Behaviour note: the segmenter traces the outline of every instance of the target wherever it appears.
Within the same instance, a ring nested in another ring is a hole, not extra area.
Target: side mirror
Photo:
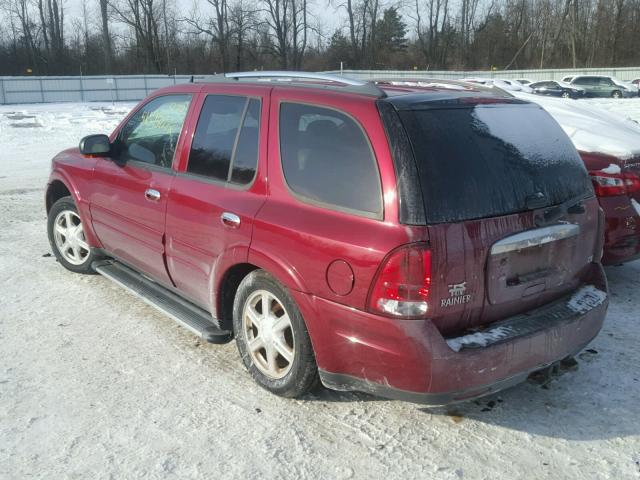
[[[108,136],[103,134],[99,134],[95,135],[90,135],[81,139],[79,146],[80,153],[86,155],[106,155],[110,153],[111,149],[111,145]]]

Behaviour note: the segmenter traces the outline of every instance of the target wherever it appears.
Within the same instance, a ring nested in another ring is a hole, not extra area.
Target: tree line
[[[90,0],[80,2],[81,14],[70,17],[65,0],[0,0],[0,75],[70,75],[154,73],[202,73],[262,69],[337,70],[342,65],[347,69],[413,69],[426,70],[449,69],[507,69],[618,66],[640,65],[640,0],[199,0],[186,9],[174,0]]]

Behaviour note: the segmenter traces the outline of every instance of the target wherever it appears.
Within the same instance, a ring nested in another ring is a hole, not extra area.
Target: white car
[[[509,91],[515,91],[519,92],[532,93],[533,91],[530,87],[512,79],[499,79],[493,78],[473,77],[469,77],[461,80],[465,82],[475,83],[487,86],[493,86]]]

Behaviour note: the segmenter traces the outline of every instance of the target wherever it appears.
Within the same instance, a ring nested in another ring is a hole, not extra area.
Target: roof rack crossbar
[[[253,71],[251,72],[240,72],[226,73],[224,77],[237,79],[246,78],[280,78],[303,79],[320,80],[333,82],[353,86],[365,86],[368,82],[357,80],[336,75],[311,72],[285,71]]]

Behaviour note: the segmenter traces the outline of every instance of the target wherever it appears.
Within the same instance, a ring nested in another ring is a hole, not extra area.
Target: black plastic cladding
[[[422,194],[416,162],[411,144],[394,106],[387,100],[379,99],[376,103],[381,116],[390,148],[397,180],[397,192],[399,203],[399,220],[401,224],[416,225],[426,225],[426,219]]]

